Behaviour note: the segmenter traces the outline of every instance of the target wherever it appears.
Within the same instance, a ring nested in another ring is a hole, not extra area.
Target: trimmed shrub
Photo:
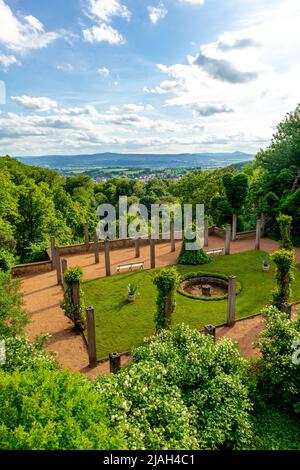
[[[199,265],[206,264],[211,262],[211,257],[205,253],[205,252],[200,246],[200,242],[197,236],[193,240],[189,240],[186,238],[184,238],[178,260],[178,264],[183,265]],[[199,248],[195,250],[188,250],[186,245],[191,243],[195,243],[199,245]]]

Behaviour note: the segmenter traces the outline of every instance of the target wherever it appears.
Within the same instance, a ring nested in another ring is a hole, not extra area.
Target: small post
[[[86,251],[89,251],[89,225],[86,223],[84,226],[84,238],[86,247]]]
[[[214,342],[216,342],[216,327],[213,325],[206,325],[204,328],[204,332],[205,336],[209,336],[209,335],[213,336]]]
[[[58,285],[62,285],[62,268],[60,258],[59,248],[57,246],[55,250],[56,255],[55,258],[57,277],[57,281]]]
[[[263,238],[265,235],[265,214],[263,211],[261,214],[261,219],[260,217],[261,223],[261,237]]]
[[[119,353],[114,352],[109,354],[110,370],[111,373],[115,374],[119,372],[121,368],[121,357]]]
[[[230,278],[229,276],[228,289],[228,298],[227,319],[227,324],[228,326],[232,326],[235,322],[235,318],[236,300],[236,278],[235,276],[231,276]]]
[[[232,219],[232,241],[235,241],[236,240],[237,228],[237,215],[235,214],[233,214]]]
[[[285,303],[281,305],[281,312],[286,313],[291,321],[292,317],[292,305],[287,303]]]
[[[173,220],[170,225],[170,232],[171,248],[171,252],[175,252],[176,250],[175,232],[175,225]]]
[[[96,342],[96,337],[95,324],[94,307],[88,307],[90,308],[86,308],[86,316],[87,328],[88,346],[89,364],[90,368],[95,367],[97,364]]]
[[[52,269],[56,269],[56,250],[55,237],[53,236],[51,236],[51,253]]]
[[[155,239],[150,238],[150,253],[151,265],[151,269],[155,269],[156,265],[155,252]]]
[[[231,225],[229,224],[227,224],[226,231],[225,253],[226,255],[230,255],[230,251],[231,233]]]
[[[95,264],[99,264],[100,263],[99,250],[99,244],[98,239],[97,232],[95,229],[94,234],[94,250],[95,260]]]
[[[135,239],[135,256],[136,258],[140,258],[140,237],[139,237]]]
[[[256,229],[256,235],[255,248],[256,250],[260,250],[260,246],[261,230],[261,219],[257,220]]]
[[[105,256],[105,260],[106,276],[109,277],[111,276],[111,272],[110,255],[110,244],[109,240],[105,240],[104,245]]]
[[[206,216],[204,219],[204,245],[206,248],[209,244],[209,234],[208,219]]]
[[[64,292],[66,292],[67,288],[67,286],[64,280],[64,275],[68,268],[68,263],[66,259],[62,259],[61,263],[62,269],[62,276]]]

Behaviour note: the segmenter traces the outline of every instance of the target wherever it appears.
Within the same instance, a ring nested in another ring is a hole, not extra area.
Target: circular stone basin
[[[180,283],[179,288],[179,292],[188,296],[192,296],[194,298],[204,299],[211,298],[225,298],[228,293],[228,281],[224,279],[218,277],[210,276],[192,276],[184,280]]]

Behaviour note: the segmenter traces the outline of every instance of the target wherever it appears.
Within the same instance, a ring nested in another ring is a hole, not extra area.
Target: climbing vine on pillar
[[[293,251],[284,249],[280,249],[272,254],[271,258],[274,262],[276,266],[276,274],[277,288],[273,294],[273,303],[276,307],[280,309],[281,305],[285,303],[289,303],[290,298],[291,294],[291,284],[294,280],[295,258]]]
[[[74,324],[75,329],[81,330],[80,329],[84,328],[85,322],[85,315],[84,317],[85,308],[83,292],[81,286],[82,281],[83,277],[83,270],[79,267],[74,267],[67,270],[64,275],[64,280],[67,288],[64,294],[64,298],[61,304],[62,310],[63,308],[65,314]]]
[[[293,248],[291,237],[291,230],[292,220],[293,220],[291,216],[283,214],[280,214],[277,219],[280,229],[281,238],[279,243],[280,247],[281,248],[285,249],[290,250]]]
[[[158,333],[164,329],[170,329],[172,325],[172,315],[175,310],[176,305],[175,300],[175,296],[176,288],[180,280],[179,275],[174,267],[161,270],[154,279],[154,283],[158,290],[157,303],[157,311],[155,317],[156,332]]]

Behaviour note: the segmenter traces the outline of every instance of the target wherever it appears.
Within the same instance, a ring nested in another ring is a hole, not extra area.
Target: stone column
[[[255,248],[256,250],[260,250],[260,246],[261,232],[261,220],[257,220],[256,229],[256,235]]]
[[[105,259],[106,275],[107,277],[111,276],[111,271],[110,254],[110,244],[109,240],[106,240],[104,243]]]
[[[263,238],[265,235],[265,214],[263,211],[261,214],[261,219],[260,217],[261,223],[261,237]]]
[[[151,269],[154,269],[156,267],[155,250],[155,239],[150,238],[150,259]]]
[[[88,340],[88,346],[89,364],[90,368],[95,367],[97,364],[96,340],[95,322],[94,311],[93,307],[90,307],[86,309],[87,334]]]
[[[68,268],[68,264],[66,259],[62,259],[61,263],[62,269],[62,276],[64,292],[66,292],[67,288],[67,286],[64,280],[64,275]]]
[[[171,252],[175,252],[176,250],[175,232],[175,225],[173,220],[170,225],[170,234],[171,248]]]
[[[59,252],[59,248],[57,247],[56,247],[55,251],[56,255],[55,258],[57,277],[57,281],[58,285],[62,285],[62,270],[60,256]]]
[[[281,305],[281,312],[286,313],[291,321],[292,317],[292,305],[287,303]]]
[[[208,220],[206,216],[204,219],[204,247],[208,247],[209,243],[209,233]]]
[[[89,225],[86,223],[84,226],[84,238],[86,247],[86,251],[89,251]]]
[[[232,219],[232,241],[235,241],[236,240],[237,228],[237,215],[235,214],[233,214]]]
[[[121,368],[121,355],[115,352],[109,354],[110,370],[111,373],[115,374],[119,372]]]
[[[56,269],[56,250],[55,237],[53,236],[51,236],[51,253],[52,269]]]
[[[216,342],[216,327],[212,325],[206,325],[204,328],[204,332],[205,336],[209,336],[209,335],[213,336],[214,342]]]
[[[230,251],[231,233],[231,225],[229,224],[227,224],[226,231],[225,249],[225,253],[226,255],[230,255]]]
[[[228,289],[228,298],[227,319],[227,325],[230,326],[234,325],[235,321],[236,298],[236,278],[235,276],[231,276],[230,278],[229,276]]]
[[[94,250],[95,260],[95,264],[99,264],[100,263],[99,250],[99,243],[97,233],[95,229],[94,234]]]
[[[139,237],[135,239],[135,256],[136,258],[140,258],[140,239]]]

